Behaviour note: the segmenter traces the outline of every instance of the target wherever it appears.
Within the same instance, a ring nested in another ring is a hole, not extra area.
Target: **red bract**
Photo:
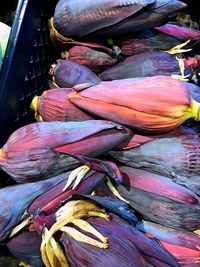
[[[142,231],[146,233],[147,235],[152,237],[157,238],[164,247],[167,250],[176,258],[180,265],[181,266],[199,266],[200,253],[199,240],[199,236],[196,234],[192,232],[183,231],[179,231],[171,228],[165,227],[161,225],[147,221],[143,221],[139,223],[138,222],[137,228]]]
[[[109,152],[112,157],[123,163],[133,167],[151,171],[171,178],[177,183],[185,186],[200,196],[199,183],[199,166],[200,144],[199,135],[191,131],[189,132],[183,132],[178,136],[174,134],[163,136],[161,135],[154,138],[150,138],[136,135],[135,139],[134,141],[134,136],[126,146],[124,150],[113,151]],[[123,150],[123,143],[122,148]]]
[[[111,57],[109,54],[92,49],[88,47],[80,46],[73,46],[67,53],[67,58],[72,61],[82,65],[86,66],[91,69],[98,72],[99,71],[103,70],[115,64],[119,61],[119,59]]]
[[[97,85],[85,86],[85,90],[80,91],[73,93],[68,96],[68,99],[74,104],[85,111],[105,119],[111,120],[126,126],[137,129],[144,132],[156,133],[167,132],[176,128],[186,120],[190,118],[194,118],[198,121],[200,119],[198,115],[199,104],[191,98],[191,97],[188,87],[182,82],[167,76],[155,76],[153,77],[146,77],[126,79],[117,80],[106,82],[101,82]],[[84,86],[79,85],[77,90],[84,89]]]
[[[154,222],[177,229],[183,229],[191,231],[199,229],[200,225],[200,207],[199,203],[200,201],[199,197],[189,190],[182,186],[174,183],[169,178],[162,176],[158,176],[153,173],[141,170],[134,169],[130,167],[121,167],[120,169],[123,175],[124,179],[121,184],[117,184],[117,188],[121,196],[125,198],[134,209],[148,219]]]
[[[82,121],[91,119],[91,117],[71,103],[69,101],[67,98],[70,93],[72,93],[72,89],[70,88],[58,88],[56,89],[52,89],[45,91],[44,91],[42,95],[38,97],[36,97],[32,100],[31,107],[36,113],[35,112],[35,117],[39,122],[40,120],[47,121]]]
[[[67,155],[65,155],[61,152],[67,152],[86,156],[95,157],[105,153],[129,138],[131,131],[124,127],[108,121],[94,120],[88,120],[81,122],[42,122],[30,124],[19,129],[14,132],[0,151],[0,167],[13,177],[12,178],[19,182],[25,182],[39,180],[59,174],[67,170],[75,168],[80,164],[75,160]]]

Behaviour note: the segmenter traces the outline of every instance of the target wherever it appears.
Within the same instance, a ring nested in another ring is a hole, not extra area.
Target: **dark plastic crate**
[[[47,85],[48,71],[50,66],[57,56],[50,39],[49,34],[48,20],[53,14],[55,7],[57,1],[37,0],[19,0],[5,56],[0,74],[0,147],[4,144],[11,133],[18,128],[24,125],[34,121],[34,115],[29,108],[32,98],[37,94],[41,94],[49,86]]]

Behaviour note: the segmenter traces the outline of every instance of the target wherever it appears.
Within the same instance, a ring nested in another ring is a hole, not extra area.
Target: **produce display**
[[[35,95],[30,105],[35,122],[23,126],[13,132],[0,150],[0,170],[10,177],[14,184],[0,188],[0,241],[19,262],[21,266],[44,267],[156,267],[200,267],[200,145],[199,132],[200,110],[200,83],[196,78],[200,68],[199,42],[200,32],[196,29],[180,25],[180,18],[184,13],[185,3],[177,0],[136,0],[130,1],[116,0],[97,1],[60,0],[56,3],[54,16],[50,20],[49,34],[52,42],[60,52],[60,56],[49,69],[49,88],[44,88],[42,95]]]

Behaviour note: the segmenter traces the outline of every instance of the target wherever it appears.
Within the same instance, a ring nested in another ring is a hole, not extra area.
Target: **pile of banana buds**
[[[174,267],[182,266],[195,267],[200,266],[200,143],[198,125],[200,119],[200,89],[198,80],[200,57],[196,52],[199,47],[200,31],[183,25],[172,19],[180,16],[186,6],[183,2],[176,0],[169,0],[95,1],[59,0],[55,8],[54,16],[50,20],[50,34],[52,42],[60,49],[60,57],[50,68],[49,88],[45,88],[42,95],[34,97],[30,106],[35,114],[36,122],[23,126],[12,133],[0,151],[0,167],[13,181],[13,185],[0,188],[0,242],[20,261],[22,266],[43,267],[95,267]]]

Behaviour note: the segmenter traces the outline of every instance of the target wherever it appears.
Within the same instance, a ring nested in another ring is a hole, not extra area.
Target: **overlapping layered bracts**
[[[103,266],[107,262],[107,266],[122,266],[151,266],[146,259],[146,256],[150,260],[156,260],[160,263],[167,264],[170,266],[178,266],[176,260],[158,243],[144,235],[133,226],[130,225],[122,219],[112,213],[109,214],[109,219],[105,219],[104,216],[100,218],[100,210],[94,202],[81,200],[66,202],[66,207],[62,206],[57,211],[52,213],[56,219],[56,224],[53,220],[47,227],[49,228],[48,236],[46,236],[45,243],[44,238],[41,247],[43,258],[46,263],[46,257],[44,257],[44,249],[43,245],[46,244],[46,253],[49,258],[50,254],[48,241],[55,232],[57,235],[56,242],[61,242],[63,245],[64,251],[70,266],[85,266],[87,261],[87,266]],[[34,223],[39,234],[45,221],[46,223],[49,217],[45,212],[43,217],[40,215],[35,217]],[[105,237],[108,242],[108,246],[101,247],[99,243],[93,242],[91,238],[98,231],[98,236]],[[49,266],[56,266],[56,257],[61,260],[56,247],[51,256],[54,264]],[[80,215],[83,219],[85,215],[85,221],[75,219]],[[88,209],[94,209],[93,212],[87,214]],[[86,232],[90,233],[90,237],[85,236]],[[53,259],[53,255],[55,252],[55,258]],[[64,216],[62,220],[62,212]],[[70,222],[70,226],[66,225]],[[63,233],[61,236],[61,230]]]
[[[165,248],[176,258],[180,265],[181,266],[188,266],[195,267],[199,266],[200,254],[200,243],[199,239],[200,239],[199,235],[196,234],[192,232],[182,231],[180,231],[157,224],[147,221],[143,221],[139,223],[138,222],[137,229],[138,229],[144,232],[149,236],[151,236],[158,239]]]
[[[186,7],[185,3],[175,0],[171,1],[167,0],[141,0],[137,1],[133,0],[128,2],[123,0],[113,1],[102,1],[98,0],[93,3],[90,1],[84,1],[84,3],[77,1],[70,1],[60,0],[57,4],[54,15],[54,30],[59,38],[59,34],[65,37],[81,37],[87,35],[87,34],[104,36],[107,35],[113,35],[136,31],[146,28],[150,28],[161,25],[169,20],[169,16],[175,15],[179,11]]]
[[[37,210],[39,210],[47,215],[51,214],[51,213],[55,212],[62,202],[63,201],[75,194],[91,194],[96,188],[100,186],[105,179],[106,178],[106,174],[97,172],[90,171],[86,176],[75,189],[71,189],[71,185],[68,190],[63,191],[64,186],[65,188],[66,183],[66,179],[68,179],[68,175],[65,175],[65,182],[64,180],[60,183],[36,198],[34,200],[28,208],[28,212],[27,216],[32,215],[30,214],[35,214]]]
[[[70,262],[71,266],[85,266],[86,261],[88,266],[132,266],[151,266],[148,261],[145,260],[145,256],[149,255],[149,258],[157,259],[160,263],[164,264],[168,264],[170,266],[178,266],[176,262],[171,255],[166,252],[158,243],[151,239],[147,238],[138,231],[133,227],[127,224],[112,214],[112,221],[106,221],[99,218],[92,218],[88,220],[97,230],[107,236],[109,241],[109,245],[108,249],[104,250],[79,242],[74,240],[68,236],[64,235],[61,241],[64,246],[66,255]]]
[[[25,211],[28,207],[33,201],[35,199],[44,193],[52,188],[56,187],[61,182],[66,180],[69,174],[70,173],[64,173],[54,177],[47,180],[39,181],[40,182],[29,183],[21,185],[15,185],[7,187],[0,189],[0,242],[6,238],[13,228],[22,218]]]
[[[66,199],[75,193],[70,190],[66,192],[58,193],[62,190],[64,181],[62,180],[54,187],[49,189],[42,195],[36,198],[28,210],[28,216],[34,215],[29,223],[29,230],[33,231],[37,230],[43,237],[43,230],[44,226],[49,228],[49,234],[59,231],[54,242],[54,250],[50,251],[51,245],[46,245],[46,251],[47,255],[54,263],[49,265],[56,267],[56,261],[61,260],[60,255],[65,255],[58,250],[59,242],[62,242],[67,259],[71,266],[85,266],[87,261],[87,266],[102,266],[106,261],[109,266],[138,266],[151,266],[149,262],[155,261],[160,264],[172,266],[178,266],[176,260],[155,241],[147,237],[122,219],[111,213],[109,219],[106,217],[105,211],[97,207],[93,201],[96,199],[99,204],[104,208],[114,211],[117,209],[121,210],[118,214],[124,213],[123,218],[133,218],[135,225],[135,219],[130,213],[129,209],[124,209],[118,200],[108,200],[97,197],[88,196],[92,201],[84,200],[71,201],[65,205]],[[44,238],[41,245],[41,239],[34,233],[29,233],[25,230],[7,244],[11,252],[19,258],[27,263],[36,265],[41,263],[41,259],[38,251],[40,246],[43,261],[45,260],[43,248],[44,244]],[[96,173],[88,176],[76,189],[76,194],[87,194],[92,192],[103,180],[105,176],[104,174]],[[108,247],[101,248],[95,246],[92,240],[84,235],[84,227],[87,233],[93,228],[93,234],[98,230],[100,236],[105,236],[108,241]],[[79,220],[79,212],[81,216],[92,217],[103,215],[103,218],[94,218],[86,219],[86,222]],[[63,226],[69,222],[83,230],[79,233],[73,226]],[[46,243],[51,236],[47,237]],[[68,221],[67,218],[74,219]],[[65,232],[61,235],[61,231]],[[119,247],[121,252],[119,253]]]
[[[147,142],[139,144],[139,142],[137,146],[123,150],[114,151],[110,152],[113,157],[119,161],[136,168],[139,168],[162,174],[173,179],[177,183],[185,186],[200,196],[200,178],[199,174],[200,148],[200,143],[199,134],[190,132],[192,133],[181,134],[181,132],[179,136],[170,135],[165,137],[160,136],[160,137],[147,140]],[[134,144],[134,136],[132,142]],[[138,139],[136,135],[136,141]]]
[[[69,101],[67,98],[70,93],[72,93],[72,89],[70,88],[59,88],[55,89],[51,89],[46,91],[44,91],[42,95],[38,97],[37,96],[32,100],[31,107],[35,112],[35,118],[39,121],[43,120],[44,121],[82,121],[91,119],[91,117],[71,103]]]
[[[176,75],[180,75],[180,71],[179,64],[175,56],[164,52],[155,52],[151,52],[141,53],[127,58],[122,62],[121,62],[116,65],[109,68],[100,74],[100,79],[109,81],[114,80],[131,78],[138,77],[147,77],[159,75],[169,75],[167,76]],[[195,57],[193,63],[191,58],[184,60],[185,75],[187,73],[192,74],[193,65],[197,65]]]
[[[60,0],[57,4],[54,15],[54,25],[56,30],[61,34],[67,37],[75,36],[80,37],[87,34],[108,26],[113,25],[132,15],[140,10],[144,7],[155,2],[155,0],[148,0],[132,1],[128,2],[125,0],[119,0],[115,1],[111,0],[104,1],[98,0],[94,2],[87,0],[83,2],[70,0],[71,1]]]
[[[138,32],[123,38],[123,36],[119,46],[120,46],[121,52],[121,53],[127,56],[129,56],[147,52],[158,51],[164,51],[168,50],[177,45],[181,42],[175,38],[169,36],[162,33],[157,32],[148,30],[143,30],[145,31],[140,31]]]
[[[105,69],[117,63],[120,60],[117,58],[111,57],[108,53],[95,50],[91,48],[83,46],[74,46],[67,52],[67,56],[66,56],[68,60],[81,64],[93,70],[93,71],[97,71],[97,72]]]
[[[71,266],[85,266],[87,261],[87,266],[103,266],[106,262],[108,266],[151,266],[149,262],[156,261],[163,266],[171,266],[176,267],[178,264],[173,256],[165,250],[163,248],[160,244],[149,238],[132,226],[128,224],[123,220],[113,214],[110,214],[110,220],[107,220],[99,218],[93,218],[87,219],[87,223],[90,223],[92,227],[108,238],[109,242],[109,247],[106,249],[99,248],[91,244],[84,243],[76,240],[68,234],[58,235],[56,240],[61,242],[66,256]],[[40,236],[37,233],[24,231],[7,243],[7,245],[11,252],[19,259],[27,263],[37,267],[42,266],[42,262],[39,250],[42,241]],[[55,267],[58,265],[50,265]],[[52,257],[53,259],[53,252]]]
[[[118,191],[125,199],[129,201],[130,205],[147,219],[175,229],[197,230],[200,226],[200,201],[198,196],[191,191],[182,186],[176,184],[168,178],[154,174],[149,172],[128,167],[121,167],[120,169],[124,177],[123,184],[117,186]]]
[[[113,267],[111,266],[120,267],[134,267],[138,266],[145,267],[149,267],[151,266],[145,259],[138,251],[134,245],[129,241],[122,238],[119,234],[115,234],[110,231],[106,231],[99,227],[95,227],[99,230],[108,236],[110,245],[108,249],[104,250],[82,243],[76,241],[71,238],[64,235],[62,241],[65,251],[71,267],[80,266],[78,267],[83,267],[87,265],[88,267],[97,266],[97,267],[104,266]]]
[[[119,35],[134,32],[145,29],[153,28],[154,27],[159,26],[169,21],[171,16],[174,16],[180,11],[186,7],[184,3],[179,1],[173,0],[172,1],[168,0],[158,0],[153,4],[148,7],[150,8],[147,7],[133,15],[118,23],[109,27],[104,28],[93,33],[90,35],[99,36],[106,36]]]
[[[158,75],[167,75],[169,76],[173,74],[179,74],[180,72],[178,62],[174,56],[163,52],[148,52],[144,53],[141,53],[127,58],[122,62],[106,70],[100,74],[100,79],[107,81],[115,80],[131,78],[140,77],[146,77]]]
[[[128,150],[146,143],[150,141],[152,141],[161,138],[179,137],[180,136],[189,134],[196,135],[197,135],[197,131],[194,130],[184,125],[177,128],[172,131],[166,133],[151,135],[145,135],[137,134],[133,133],[129,139],[128,139],[123,143],[119,146],[114,149],[114,151]],[[113,151],[109,152],[112,153],[112,152]]]
[[[84,180],[78,185],[76,189],[70,189],[63,192],[63,189],[69,176],[70,172],[64,173],[54,177],[39,182],[29,183],[21,185],[11,186],[4,188],[0,190],[0,208],[1,212],[0,219],[0,241],[5,240],[9,235],[15,226],[23,219],[25,221],[33,215],[44,212],[47,215],[52,213],[56,211],[61,202],[65,200],[74,194],[90,194],[102,183],[105,178],[105,174],[96,172],[90,171],[86,176]]]
[[[199,118],[199,104],[191,98],[189,90],[185,84],[173,78],[165,76],[155,76],[153,77],[136,78],[128,79],[116,80],[108,82],[102,82],[97,85],[88,88],[79,92],[76,92],[69,95],[68,99],[74,104],[85,111],[105,119],[111,120],[126,126],[140,130],[140,131],[153,133],[166,132],[175,129],[186,120],[190,118],[195,118],[198,122]]]
[[[78,64],[72,61],[68,60],[59,59],[56,64],[53,64],[50,70],[50,74],[52,75],[53,82],[54,81],[58,87],[66,88],[67,87],[72,87],[77,84],[82,83],[92,83],[96,84],[100,82],[101,81],[99,77],[89,69],[86,67],[80,64]]]
[[[131,133],[131,131],[122,126],[108,121],[94,120],[88,120],[81,122],[41,122],[30,124],[20,128],[13,133],[0,151],[0,166],[5,171],[14,179],[19,182],[27,182],[42,179],[56,175],[80,165],[77,161],[67,155],[61,153],[65,152],[94,157],[103,154],[118,145],[129,137]]]

